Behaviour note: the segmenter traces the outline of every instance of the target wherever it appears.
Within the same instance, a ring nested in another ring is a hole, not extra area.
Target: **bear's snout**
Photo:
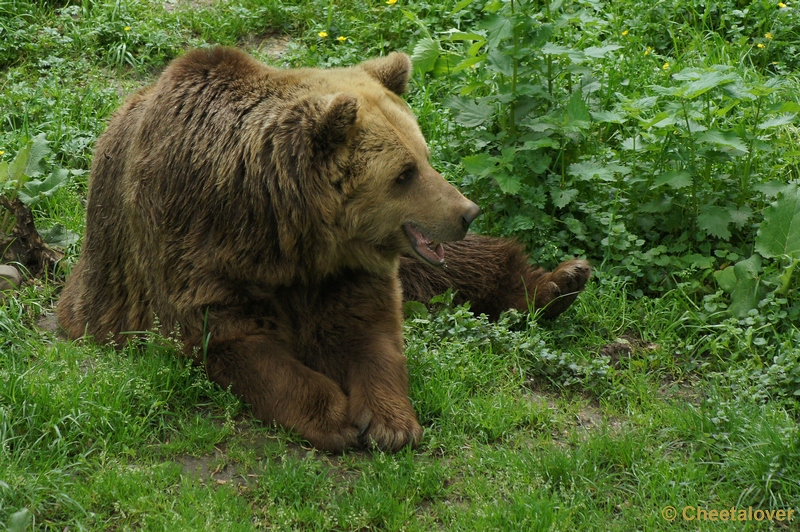
[[[467,232],[471,224],[480,213],[480,209],[478,205],[470,201],[469,200],[469,205],[464,213],[461,218],[462,227],[465,233]]]

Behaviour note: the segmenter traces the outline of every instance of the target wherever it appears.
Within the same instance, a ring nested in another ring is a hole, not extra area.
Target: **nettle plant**
[[[603,270],[634,280],[641,290],[660,291],[688,279],[694,281],[694,289],[706,291],[710,274],[751,254],[759,223],[765,232],[774,223],[760,213],[778,195],[790,196],[800,175],[791,130],[800,110],[786,82],[739,67],[717,64],[690,66],[673,71],[670,57],[661,56],[613,26],[614,20],[586,2],[555,2],[545,6],[526,0],[489,1],[470,29],[454,29],[419,39],[413,54],[417,70],[448,81],[457,91],[445,102],[460,128],[465,189],[483,205],[489,231],[513,235],[529,244],[537,261],[557,260],[559,253],[585,254],[601,264]],[[767,254],[761,271],[791,275],[789,257]],[[472,2],[463,0],[454,9],[466,9]],[[791,210],[783,199],[781,213]],[[716,277],[724,284],[730,273]],[[635,88],[631,79],[644,80]]]

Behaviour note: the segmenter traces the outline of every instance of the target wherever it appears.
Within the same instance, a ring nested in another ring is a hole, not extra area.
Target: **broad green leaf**
[[[485,41],[485,37],[479,34],[475,33],[469,33],[461,32],[456,30],[452,30],[446,34],[447,36],[443,39],[450,42],[461,41]]]
[[[568,57],[570,61],[576,64],[579,64],[586,61],[586,55],[581,51],[548,42],[541,47],[541,52],[546,55],[551,55],[563,57]]]
[[[776,180],[772,180],[765,183],[759,183],[754,185],[753,188],[768,197],[773,198],[777,197],[778,193],[782,192],[786,186],[787,183]]]
[[[424,318],[428,316],[428,310],[425,304],[417,301],[408,301],[403,304],[403,308],[404,314],[407,318]]]
[[[610,182],[615,180],[614,172],[601,163],[594,161],[586,161],[569,165],[568,169],[568,173],[584,181],[600,180],[601,181]]]
[[[473,92],[478,89],[485,87],[484,82],[480,81],[475,81],[461,88],[458,93],[462,97],[470,95]],[[444,103],[452,108],[454,108],[453,106],[449,105],[448,100],[450,98],[446,98]]]
[[[792,276],[798,264],[800,264],[800,259],[794,259],[785,267],[783,273],[777,278],[779,286],[775,292],[780,295],[785,295],[788,293],[791,283]]]
[[[565,55],[573,51],[571,48],[560,45],[558,45],[548,42],[543,46],[541,50],[543,54],[550,55]]]
[[[720,270],[714,272],[714,276],[720,288],[727,293],[732,293],[736,286],[736,275],[733,267],[727,267],[727,268]]]
[[[520,178],[513,174],[510,174],[500,171],[493,174],[494,177],[500,188],[504,193],[512,195],[518,193],[521,187]]]
[[[467,7],[475,1],[476,0],[460,0],[453,8],[451,12],[451,15],[456,13]]]
[[[586,227],[579,220],[569,217],[563,220],[563,221],[566,226],[578,239],[582,240],[586,240]]]
[[[729,239],[731,234],[727,226],[732,222],[732,218],[728,210],[722,207],[714,205],[703,205],[697,218],[698,227],[709,235],[725,240]]]
[[[27,508],[23,508],[10,516],[7,530],[10,532],[23,532],[29,529],[32,523],[33,515]]]
[[[800,103],[794,102],[784,102],[779,105],[774,110],[781,113],[800,113]]]
[[[497,158],[484,154],[477,154],[475,155],[463,157],[461,161],[463,166],[468,173],[478,176],[484,176],[489,174],[496,166],[497,162]]]
[[[664,185],[667,185],[672,188],[677,190],[683,188],[690,187],[692,184],[692,177],[690,173],[684,170],[680,170],[676,171],[674,170],[665,172],[655,179],[653,184],[650,188],[652,190]]]
[[[406,18],[414,22],[419,22],[419,18],[417,17],[416,13],[405,9],[400,10]]]
[[[552,162],[552,158],[550,154],[542,151],[534,151],[525,161],[525,167],[527,168],[527,172],[531,174],[538,175],[544,174],[551,166]]]
[[[752,209],[748,205],[744,205],[737,209],[733,209],[729,210],[730,216],[731,214],[732,221],[737,227],[742,228],[747,224],[752,215]]]
[[[533,50],[539,50],[546,45],[548,41],[553,35],[556,28],[554,24],[550,23],[545,23],[535,22],[532,26],[526,29],[524,38],[526,42],[531,48],[525,49],[524,53],[530,56],[534,54]]]
[[[794,122],[797,115],[794,113],[787,114],[783,114],[771,119],[765,121],[758,125],[758,129],[767,129],[784,125],[789,124]]]
[[[50,196],[57,190],[63,186],[68,182],[70,173],[69,170],[56,168],[44,181],[36,180],[31,180],[25,183],[23,187],[18,191],[18,198],[25,204],[29,206],[34,205],[46,197]]]
[[[480,27],[487,30],[487,40],[491,49],[496,49],[501,41],[509,39],[513,36],[513,28],[511,19],[505,16],[496,14],[490,14],[480,23]]]
[[[582,94],[580,90],[576,90],[572,95],[565,109],[568,123],[573,124],[585,124],[588,128],[588,123],[592,120],[587,106],[583,99]]]
[[[752,101],[758,98],[747,86],[746,87],[740,79],[723,87],[723,91],[733,98],[734,100],[743,101]]]
[[[514,66],[513,59],[507,52],[496,49],[489,51],[487,58],[487,67],[492,71],[497,72],[509,78],[513,76],[514,72]]]
[[[787,256],[795,259],[800,258],[800,189],[795,185],[787,185],[782,192],[778,194],[778,198],[764,212],[764,219],[759,228],[756,239],[755,246],[756,251],[766,258],[775,258]]]
[[[658,112],[653,118],[645,122],[643,121],[639,123],[643,129],[647,129],[652,127],[661,128],[667,127],[671,126],[675,124],[677,119],[673,114],[666,112]]]
[[[49,143],[46,139],[45,133],[41,133],[32,139],[31,144],[31,150],[25,168],[25,175],[31,178],[41,176],[44,172],[44,159],[51,151],[49,147]]]
[[[550,189],[550,193],[552,198],[553,204],[556,208],[562,208],[569,204],[578,194],[578,190],[574,189],[562,189],[554,187]]]
[[[608,163],[605,168],[616,174],[623,176],[629,175],[632,171],[630,167],[623,165],[615,163]]]
[[[55,224],[52,228],[39,232],[42,238],[47,244],[62,247],[66,247],[78,241],[79,240],[79,236],[73,232],[67,229],[61,224]]]
[[[746,317],[750,310],[757,308],[758,303],[766,293],[766,289],[759,281],[759,274],[761,270],[761,263],[758,255],[754,255],[748,259],[738,262],[733,266],[720,271],[714,272],[714,276],[722,289],[731,295],[731,303],[729,310],[733,315],[740,318]]]
[[[26,180],[25,174],[25,170],[33,145],[33,141],[29,141],[17,154],[9,166],[7,175],[10,181],[17,182],[18,186]]]
[[[501,150],[501,155],[498,162],[502,166],[510,170],[513,169],[513,163],[516,157],[517,148],[509,146]]]
[[[461,61],[461,56],[451,53],[446,53],[440,55],[436,60],[431,73],[436,77],[439,77],[453,74],[457,66]]]
[[[672,198],[668,196],[663,196],[663,197],[652,200],[641,205],[638,210],[644,213],[662,213],[670,211],[672,208]]]
[[[429,37],[423,37],[415,46],[411,57],[415,68],[420,72],[425,73],[432,70],[439,56],[440,52],[439,42]]]
[[[680,263],[685,265],[702,269],[709,269],[713,267],[715,261],[714,257],[703,255],[696,253],[692,253],[679,257]]]
[[[4,161],[0,161],[0,183],[4,183],[8,181],[9,179],[9,167],[8,162]]]
[[[700,78],[681,86],[681,97],[688,99],[694,99],[714,88],[734,82],[737,76],[731,72],[714,71],[703,74]]]
[[[630,151],[642,151],[646,149],[645,141],[641,136],[637,135],[636,136],[627,138],[622,141],[621,145],[622,149]]]
[[[659,96],[646,96],[638,99],[634,101],[629,101],[625,102],[624,109],[632,111],[644,111],[652,109],[659,101]]]
[[[697,141],[723,146],[734,149],[741,154],[745,154],[749,151],[746,143],[733,131],[722,131],[713,129],[703,132],[697,136]]]
[[[622,48],[622,46],[620,45],[611,44],[600,47],[596,47],[592,46],[584,49],[583,52],[587,57],[596,58],[603,58],[611,52]]]
[[[552,138],[548,136],[536,140],[526,141],[524,143],[521,147],[517,148],[520,150],[538,150],[542,148],[559,148],[559,144],[557,140]]]
[[[591,116],[594,121],[602,123],[609,123],[622,124],[626,121],[626,117],[622,114],[617,112],[611,111],[590,111]]]
[[[478,41],[474,43],[468,48],[467,55],[471,57],[473,56],[477,56],[480,51],[486,43],[484,39],[483,41]],[[485,54],[480,55],[484,58],[489,54],[483,53]]]
[[[507,218],[504,225],[507,231],[514,233],[524,231],[528,231],[534,228],[534,222],[529,216],[521,215],[515,215]]]
[[[472,100],[462,98],[450,97],[445,102],[446,105],[457,112],[456,121],[461,125],[465,127],[477,127],[483,124],[493,116],[494,112],[494,107],[484,102],[478,103]]]

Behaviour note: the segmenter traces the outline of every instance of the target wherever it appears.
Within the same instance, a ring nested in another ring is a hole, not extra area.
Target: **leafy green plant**
[[[458,93],[445,100],[458,127],[464,187],[484,207],[483,225],[490,232],[512,235],[530,244],[535,260],[552,263],[566,253],[587,255],[612,273],[635,281],[639,290],[661,292],[685,277],[707,279],[716,267],[750,254],[755,236],[754,217],[785,184],[774,178],[774,170],[800,177],[787,134],[800,110],[785,80],[728,64],[703,62],[689,57],[680,69],[673,58],[641,45],[646,41],[627,30],[608,37],[612,22],[582,1],[554,3],[542,9],[533,1],[487,2],[469,29],[455,27],[436,36],[425,33],[414,48],[415,66],[435,83],[450,83]],[[621,91],[634,75],[645,78],[644,84]],[[786,164],[773,168],[777,152],[787,152]],[[453,9],[468,9],[474,3],[464,0]],[[695,289],[706,292],[701,281]]]
[[[45,159],[50,153],[49,143],[43,133],[26,142],[11,162],[0,162],[0,192],[4,200],[0,205],[4,207],[0,221],[0,232],[10,236],[16,224],[15,213],[19,208],[13,205],[17,201],[29,208],[50,197],[69,182],[71,175],[82,175],[84,171],[55,168],[45,177]],[[77,236],[61,226],[57,226],[45,233],[47,243],[63,245],[77,241]]]
[[[714,276],[719,284],[731,297],[730,312],[735,316],[741,318],[758,307],[759,303],[769,292],[777,296],[786,296],[793,286],[792,280],[795,269],[800,260],[800,189],[795,185],[788,185],[778,193],[777,199],[764,212],[764,218],[759,227],[755,244],[756,253],[747,259],[738,262],[733,266],[715,272]]]

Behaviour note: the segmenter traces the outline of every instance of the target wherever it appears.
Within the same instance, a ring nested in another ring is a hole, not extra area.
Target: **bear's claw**
[[[358,441],[361,446],[368,448],[374,448],[386,451],[396,451],[407,445],[417,446],[422,436],[422,430],[409,404],[407,409],[403,408],[391,413],[389,412],[378,415],[372,410],[363,406],[357,416],[353,416],[356,426],[359,430]]]

